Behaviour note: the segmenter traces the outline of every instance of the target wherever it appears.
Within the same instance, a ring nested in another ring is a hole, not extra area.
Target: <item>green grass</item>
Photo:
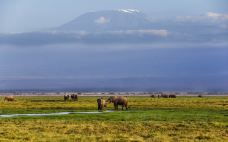
[[[205,97],[201,98],[195,97],[180,97],[173,99],[142,97],[129,97],[129,105],[130,107],[128,111],[116,111],[112,113],[92,114],[73,114],[58,116],[47,116],[31,117],[25,116],[10,118],[0,118],[0,141],[174,141],[210,141],[212,142],[219,141],[223,142],[228,140],[228,97]],[[64,102],[61,96],[23,96],[17,97],[15,102],[4,102],[2,96],[0,99],[0,114],[31,113],[43,113],[64,112],[97,111],[96,97],[79,97],[79,102],[71,102],[73,101]],[[113,109],[113,104],[109,104],[107,109],[109,110]]]

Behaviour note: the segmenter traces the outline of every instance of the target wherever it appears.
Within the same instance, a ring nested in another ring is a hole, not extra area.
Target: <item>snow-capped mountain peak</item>
[[[120,9],[117,11],[121,12],[126,13],[140,13],[140,11],[136,9]]]
[[[147,29],[151,27],[151,22],[147,19],[146,15],[138,10],[132,9],[123,9],[119,10],[113,10],[99,11],[86,13],[61,26],[55,29],[55,30],[60,31],[81,31],[94,32],[113,31],[126,30],[130,30]]]

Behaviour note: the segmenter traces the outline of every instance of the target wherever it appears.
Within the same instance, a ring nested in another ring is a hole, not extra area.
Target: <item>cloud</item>
[[[217,13],[213,12],[208,12],[207,15],[207,17],[217,20],[217,19],[220,20],[228,20],[228,14]]]
[[[169,34],[167,30],[163,29],[158,30],[152,29],[143,29],[139,30],[125,30],[115,31],[99,32],[91,33],[83,31],[75,32],[59,32],[55,31],[51,32],[35,32],[31,33],[11,34],[7,34],[1,35],[0,33],[0,45],[3,44],[24,45],[37,45],[52,44],[63,43],[61,44],[68,43],[105,43],[109,42],[111,43],[134,42],[132,41],[142,43],[147,41],[151,42],[161,40]]]
[[[168,35],[168,31],[166,30],[140,30],[136,31],[137,33],[142,34],[153,35],[154,36],[167,37]]]
[[[222,23],[222,21],[225,22],[225,20],[228,20],[228,13],[224,14],[226,13],[224,13],[208,12],[203,15],[199,16],[178,16],[176,17],[176,21],[181,22],[206,22],[210,21],[217,22],[221,21]]]
[[[133,30],[117,31],[112,32],[118,34],[134,35],[140,35],[138,36],[143,35],[152,36],[167,37],[168,35],[168,31],[163,29],[162,30],[146,29],[144,30]]]
[[[101,24],[106,24],[110,22],[111,21],[107,18],[102,16],[100,17],[94,21],[96,22],[94,23]]]
[[[206,17],[204,16],[177,16],[175,20],[178,22],[192,22],[190,23],[205,21]]]

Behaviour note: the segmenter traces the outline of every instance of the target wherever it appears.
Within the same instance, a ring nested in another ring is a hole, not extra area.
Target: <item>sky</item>
[[[228,83],[228,0],[222,0],[106,0],[47,0],[43,1],[33,0],[0,0],[0,90],[23,89],[77,89],[105,91],[115,90],[124,91],[228,91],[227,85]],[[138,9],[131,13],[128,9]],[[125,9],[121,11],[111,11],[109,10]]]
[[[188,0],[124,0],[73,0],[46,0],[45,2],[36,0],[0,0],[0,33],[6,33],[27,32],[40,30],[53,27],[59,26],[71,20],[84,13],[92,11],[124,9],[129,8],[134,9],[138,9],[151,16],[156,18],[159,17],[171,17],[184,16],[201,15],[207,12],[228,13],[228,4],[227,0]]]

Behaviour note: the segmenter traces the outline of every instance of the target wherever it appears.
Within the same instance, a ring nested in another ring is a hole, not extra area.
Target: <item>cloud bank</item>
[[[207,15],[210,19],[211,18],[218,20],[216,19],[223,20],[228,20],[228,14],[217,13],[213,12],[208,12]]]

